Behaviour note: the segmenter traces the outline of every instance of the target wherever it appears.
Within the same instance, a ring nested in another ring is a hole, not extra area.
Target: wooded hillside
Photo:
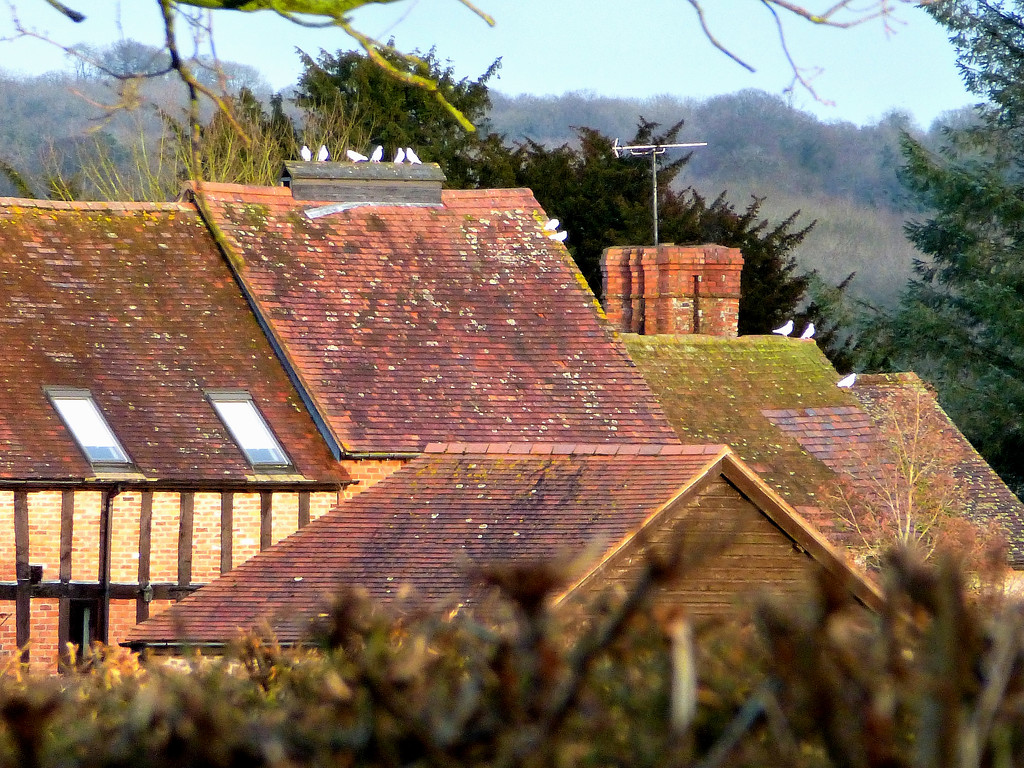
[[[694,152],[679,180],[711,199],[726,190],[730,201],[742,210],[754,196],[766,198],[761,211],[769,217],[785,217],[799,208],[803,221],[818,220],[817,226],[795,252],[801,269],[817,269],[826,282],[834,285],[856,271],[850,295],[889,306],[894,303],[918,254],[903,236],[903,222],[911,207],[897,180],[900,131],[907,130],[927,143],[938,134],[939,125],[924,131],[903,114],[890,112],[874,125],[860,127],[847,123],[827,123],[787,105],[780,97],[751,90],[701,101],[666,96],[648,99],[609,98],[583,92],[549,97],[491,95],[490,126],[513,143],[529,140],[551,147],[576,141],[575,127],[594,128],[609,136],[631,137],[641,117],[668,126],[685,119],[680,141],[708,140],[709,147]],[[18,173],[27,186],[19,189],[10,176],[0,176],[0,195],[48,194],[46,177],[58,168],[65,176],[76,173],[80,149],[101,147],[114,161],[127,162],[127,146],[144,131],[153,129],[157,119],[152,110],[110,115],[103,107],[116,101],[112,90],[93,74],[85,71],[22,79],[0,73],[0,107],[6,117],[0,125],[0,161]],[[139,102],[154,101],[165,106],[179,99],[180,83],[170,80],[147,83]],[[256,72],[236,72],[237,78],[269,97]]]

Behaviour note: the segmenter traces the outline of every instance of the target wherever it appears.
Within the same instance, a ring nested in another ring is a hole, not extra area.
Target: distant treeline
[[[611,136],[632,136],[638,116],[667,126],[685,118],[682,141],[708,141],[709,147],[695,151],[684,176],[704,192],[717,193],[725,189],[742,194],[768,194],[780,191],[790,195],[830,198],[897,212],[909,210],[911,205],[896,175],[900,163],[899,136],[904,130],[925,141],[936,140],[944,124],[965,119],[961,113],[949,113],[925,131],[907,113],[891,111],[875,124],[860,127],[848,122],[823,122],[811,114],[790,107],[782,97],[751,89],[701,100],[662,96],[642,99],[612,98],[585,92],[543,97],[492,95],[491,127],[513,140],[531,140],[547,145],[559,145],[574,140],[573,126],[589,126]]]
[[[723,191],[741,208],[754,196],[765,197],[764,213],[783,217],[799,207],[806,221],[818,219],[819,224],[796,253],[802,269],[816,269],[829,283],[836,284],[852,272],[857,272],[850,295],[885,305],[894,303],[917,254],[903,237],[903,219],[915,213],[898,180],[900,132],[906,130],[928,143],[937,139],[941,124],[922,129],[906,114],[893,112],[869,127],[822,120],[789,106],[780,97],[753,90],[702,100],[662,97],[643,99],[608,98],[584,92],[545,97],[492,95],[489,126],[512,142],[534,141],[549,147],[576,141],[575,127],[594,128],[609,136],[632,137],[640,117],[669,126],[684,118],[681,141],[709,141],[709,147],[695,151],[680,180],[712,199]],[[109,113],[103,107],[118,100],[109,86],[93,72],[84,71],[20,79],[0,72],[0,162],[17,171],[25,185],[38,195],[47,195],[46,176],[57,168],[65,177],[74,175],[81,148],[102,145],[104,154],[117,161],[143,132],[160,132],[155,109]],[[179,83],[170,79],[146,83],[139,102],[155,103],[171,115],[184,94]],[[267,98],[271,95],[255,71],[231,65],[234,79]],[[9,175],[0,174],[0,195],[25,195]],[[117,52],[119,56],[147,55],[145,47]],[[967,115],[949,114],[946,122],[963,122]],[[140,66],[131,62],[111,62],[111,66]],[[286,108],[291,94],[283,93]]]

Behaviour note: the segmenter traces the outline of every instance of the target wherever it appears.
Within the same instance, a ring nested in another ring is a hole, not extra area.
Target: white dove
[[[405,152],[406,158],[410,163],[415,164],[421,164],[421,160],[411,147],[407,147]]]
[[[558,219],[552,218],[545,223],[543,227],[544,231],[554,232],[559,228],[560,222]]]
[[[837,381],[837,386],[841,388],[849,388],[853,386],[855,382],[857,377],[857,373],[852,373],[847,376],[843,378],[838,382]]]
[[[371,163],[372,162],[376,163],[381,161],[383,156],[383,147],[379,144],[373,151],[369,159]]]
[[[777,334],[783,336],[789,336],[792,332],[794,328],[794,323],[791,319],[782,326],[778,328],[773,330],[772,333]]]
[[[329,159],[330,155],[326,145],[321,145],[316,158],[318,161],[323,162],[327,161]]]
[[[364,162],[368,160],[367,156],[350,149],[346,151],[346,155],[350,161],[357,163],[360,162]]]
[[[300,155],[303,161],[309,162],[312,158],[312,154],[310,149],[307,145],[303,145],[300,151]]]
[[[564,242],[567,236],[567,231],[562,231],[560,232],[555,232],[548,235],[548,238],[560,242]]]
[[[405,160],[406,154],[404,149],[400,148],[396,152],[393,162],[395,164],[402,164]]]
[[[812,339],[815,333],[815,327],[813,323],[808,323],[805,329],[799,338],[803,340]]]

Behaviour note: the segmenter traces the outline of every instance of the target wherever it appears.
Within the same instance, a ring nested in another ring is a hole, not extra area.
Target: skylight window
[[[126,465],[131,463],[127,455],[110,428],[88,391],[84,390],[50,390],[48,393],[52,403],[70,432],[91,463],[96,464],[113,464]]]
[[[222,392],[220,393],[207,393],[211,403],[250,463],[255,467],[286,467],[292,464],[247,392]]]

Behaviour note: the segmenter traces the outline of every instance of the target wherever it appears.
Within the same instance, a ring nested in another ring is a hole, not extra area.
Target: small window
[[[207,393],[211,403],[250,463],[255,467],[288,467],[291,463],[252,400],[251,396],[244,392]]]
[[[87,390],[48,390],[49,397],[67,427],[91,463],[127,465],[130,461],[126,453],[116,438]]]

